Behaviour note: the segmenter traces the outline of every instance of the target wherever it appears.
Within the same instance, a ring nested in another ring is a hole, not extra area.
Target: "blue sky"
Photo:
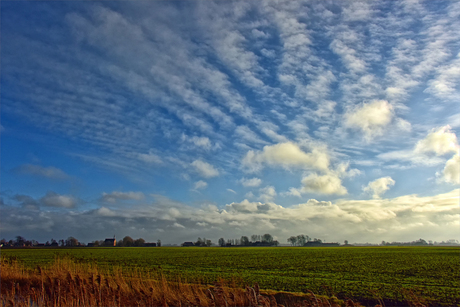
[[[459,201],[460,167],[458,135],[460,128],[460,1],[103,1],[49,2],[1,1],[1,236],[8,239],[20,235],[40,241],[74,236],[84,243],[117,235],[167,243],[179,243],[205,237],[213,240],[270,233],[283,244],[290,235],[305,234],[328,241],[364,242],[460,239]]]

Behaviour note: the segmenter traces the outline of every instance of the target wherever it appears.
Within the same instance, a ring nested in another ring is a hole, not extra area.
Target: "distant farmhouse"
[[[185,242],[180,245],[183,247],[192,246],[196,245],[192,242]]]
[[[116,246],[116,240],[115,236],[112,238],[106,238],[104,242],[104,246],[114,246],[112,247]]]

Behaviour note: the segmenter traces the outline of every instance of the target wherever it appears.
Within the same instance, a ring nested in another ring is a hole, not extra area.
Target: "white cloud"
[[[147,154],[139,154],[138,156],[140,160],[149,163],[158,164],[162,163],[162,159],[157,155],[153,153],[153,150],[149,150],[149,153]]]
[[[395,182],[391,177],[387,176],[375,180],[371,182],[365,187],[363,189],[364,192],[368,192],[372,194],[373,198],[376,199],[380,198],[382,194],[383,194],[391,188],[389,187],[394,186]]]
[[[454,132],[452,132],[450,126],[449,125],[432,129],[430,133],[423,139],[419,140],[412,150],[401,150],[384,153],[378,155],[377,158],[388,161],[390,160],[409,161],[416,165],[421,165],[434,166],[443,163],[443,159],[439,157],[452,152],[458,152],[459,148],[457,138]],[[428,155],[432,153],[435,155]]]
[[[193,144],[194,147],[199,148],[206,150],[211,150],[212,148],[212,144],[209,138],[207,137],[202,137],[194,136],[190,137],[185,135],[186,134],[182,134],[181,138],[182,142],[187,142],[185,143]]]
[[[302,196],[302,189],[299,189],[292,187],[286,192],[279,193],[283,196],[295,196],[301,198]]]
[[[259,187],[262,182],[262,180],[256,177],[250,179],[242,178],[240,181],[243,186],[248,187]]]
[[[205,182],[201,180],[196,182],[195,181],[194,190],[204,189],[207,188],[208,184]]]
[[[319,104],[330,94],[331,90],[331,84],[336,81],[336,77],[334,75],[331,71],[323,71],[311,82],[307,85],[305,90],[306,92],[306,97],[310,100]]]
[[[341,56],[343,62],[352,73],[361,73],[366,70],[367,64],[364,59],[360,58],[356,51],[348,46],[342,41],[335,38],[330,45],[333,52]]]
[[[340,177],[346,177],[351,178],[357,176],[361,174],[361,171],[357,169],[349,169],[349,162],[341,162],[343,163],[339,163],[336,167],[335,173]]]
[[[272,186],[267,186],[264,188],[259,189],[260,193],[259,199],[265,202],[272,202],[276,196],[277,194],[274,187]]]
[[[366,1],[354,1],[350,2],[347,2],[348,6],[343,8],[343,10],[342,14],[345,21],[366,21],[370,19],[372,15],[372,11],[370,7],[370,3]]]
[[[396,126],[399,130],[404,131],[411,131],[412,127],[411,123],[403,119],[399,118],[397,118],[396,121]]]
[[[357,169],[349,169],[349,162],[343,162],[338,164],[334,170],[327,170],[324,175],[319,175],[316,173],[312,173],[302,179],[302,186],[299,188],[292,187],[286,192],[281,193],[282,196],[293,196],[300,197],[304,194],[309,193],[344,195],[348,193],[346,188],[342,184],[341,178],[351,178],[359,175],[362,173]]]
[[[345,126],[352,128],[356,128],[360,130],[364,133],[367,140],[370,140],[376,136],[383,134],[384,128],[389,125],[394,115],[393,112],[393,108],[386,100],[374,100],[374,101],[360,105],[349,111],[345,115]]]
[[[143,193],[141,192],[132,192],[134,191],[126,192],[114,191],[110,193],[102,193],[102,195],[101,200],[104,201],[114,203],[118,200],[143,200],[145,197]]]
[[[346,188],[342,186],[341,180],[336,174],[332,172],[324,175],[319,175],[315,173],[311,174],[307,176],[302,179],[302,186],[303,184],[302,191],[309,192],[323,194],[331,194],[344,195],[348,193]]]
[[[276,54],[274,50],[270,50],[263,48],[264,49],[260,49],[262,50],[260,51],[262,55],[268,58],[273,58],[277,55]]]
[[[234,194],[237,194],[237,192],[232,189],[228,188],[226,190]]]
[[[175,222],[172,226],[176,228],[180,228],[184,229],[187,228],[183,225],[179,223]]]
[[[215,177],[219,175],[219,171],[216,169],[210,164],[206,162],[200,160],[196,160],[191,163],[191,164],[200,175],[206,178],[208,178]]]
[[[422,153],[433,152],[437,155],[443,155],[452,152],[458,152],[459,148],[456,135],[451,130],[450,126],[446,126],[435,129],[431,129],[433,130],[424,138],[417,143],[415,148],[415,152]]]
[[[460,184],[460,157],[459,153],[456,153],[452,158],[447,161],[445,167],[443,171],[443,177],[444,181],[455,184]]]
[[[54,192],[50,191],[44,196],[40,199],[40,203],[46,206],[52,207],[67,208],[73,208],[77,204],[77,200],[74,197],[66,195],[60,195]]]
[[[252,131],[249,127],[242,125],[243,126],[239,126],[235,129],[235,133],[238,138],[242,138],[248,142],[250,142],[256,144],[267,144],[267,142],[259,138],[256,133]]]
[[[105,207],[102,207],[98,209],[97,208],[96,213],[99,215],[107,217],[112,217],[116,216],[116,212]]]
[[[377,155],[377,158],[385,161],[389,161],[396,160],[400,162],[407,161],[413,162],[414,164],[435,165],[443,162],[439,159],[429,159],[424,155],[418,155],[412,150],[399,150],[397,151],[392,151],[384,153]]]
[[[261,130],[263,133],[274,141],[277,142],[286,142],[287,140],[287,138],[279,134],[274,130],[270,128],[266,127],[262,127]]]
[[[255,202],[250,202],[246,199],[239,203],[233,203],[225,205],[226,211],[230,212],[233,211],[246,213],[255,212],[258,210],[258,205],[261,205],[261,203]]]
[[[244,195],[246,196],[244,197],[249,198],[254,198],[255,195],[254,195],[252,191],[250,191]]]
[[[242,162],[244,167],[245,167],[249,170],[254,171],[260,170],[264,164],[271,166],[280,166],[288,169],[292,167],[299,167],[303,169],[310,169],[327,170],[329,166],[329,157],[324,147],[322,148],[313,146],[313,147],[310,153],[303,152],[297,144],[290,142],[280,143],[275,145],[265,146],[262,151],[254,151],[252,150],[247,153]]]
[[[52,179],[68,179],[69,177],[66,173],[59,169],[55,167],[45,167],[37,165],[28,164],[24,164],[14,169],[13,171],[24,174],[34,175],[37,176],[44,177]]]

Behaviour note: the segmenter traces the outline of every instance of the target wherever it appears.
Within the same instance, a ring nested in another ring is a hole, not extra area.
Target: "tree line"
[[[79,242],[79,240],[71,236],[64,240],[65,239],[56,240],[53,238],[45,243],[40,243],[35,240],[28,240],[21,236],[17,236],[14,240],[9,240],[1,239],[0,242],[1,246],[10,247],[51,247],[77,247],[92,246],[96,247],[101,246],[106,246],[105,240],[95,240],[90,243],[86,244]],[[153,243],[148,243],[142,238],[134,239],[129,236],[125,236],[123,239],[116,242],[116,247],[142,247]],[[154,244],[159,247],[161,246],[161,240],[156,240],[158,241]]]
[[[293,236],[290,237],[286,240],[293,246],[304,246],[309,242],[320,244],[322,244],[323,243],[321,239],[313,238],[307,235],[299,234],[301,235]],[[345,244],[348,244],[348,242],[349,241],[345,240]]]
[[[129,236],[125,236],[123,239],[116,242],[116,246],[119,247],[140,247],[145,246],[146,242],[143,238],[134,239]],[[156,243],[156,246],[161,247],[161,241],[159,238]],[[99,241],[100,243],[104,243],[104,241]],[[93,242],[96,243],[96,242],[97,241]]]
[[[224,238],[220,238],[218,241],[218,245],[222,247],[225,246],[278,246],[279,242],[276,240],[274,240],[272,235],[267,233],[268,234],[261,235],[257,235],[255,234],[251,235],[251,239],[250,239],[246,236],[241,236],[241,238],[237,239],[229,239],[225,240]]]

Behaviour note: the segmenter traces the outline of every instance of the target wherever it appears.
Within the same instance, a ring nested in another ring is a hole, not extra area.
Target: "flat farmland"
[[[2,258],[14,258],[31,268],[50,265],[56,258],[69,257],[78,263],[90,263],[109,271],[117,267],[125,272],[140,272],[153,277],[161,275],[171,280],[179,278],[184,282],[210,284],[221,278],[234,281],[238,284],[253,284],[257,282],[262,289],[292,292],[304,292],[310,290],[318,294],[335,295],[341,298],[353,298],[364,301],[381,298],[389,301],[404,302],[411,291],[418,297],[434,304],[460,305],[460,248],[456,247],[339,247],[335,248],[267,247],[222,248],[218,247],[204,248],[190,247],[184,248],[174,247],[144,248],[72,248],[2,249]]]

